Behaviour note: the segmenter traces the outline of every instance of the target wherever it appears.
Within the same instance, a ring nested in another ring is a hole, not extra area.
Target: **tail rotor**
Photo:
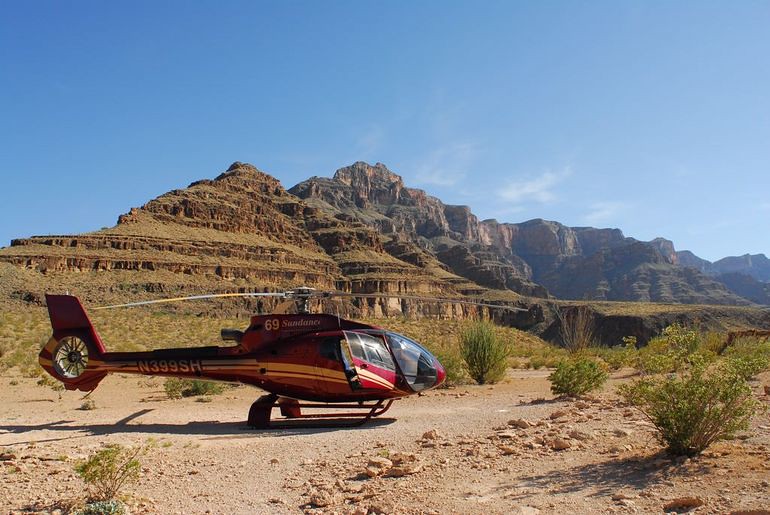
[[[53,334],[39,355],[39,363],[50,375],[63,383],[67,390],[92,391],[107,374],[103,367],[103,361],[101,357],[105,352],[103,344],[77,297],[66,295],[47,295],[46,298],[53,331]]]
[[[54,369],[59,375],[68,379],[74,379],[80,376],[87,368],[89,357],[88,348],[85,342],[76,336],[66,336],[59,341],[54,350],[52,362]]]

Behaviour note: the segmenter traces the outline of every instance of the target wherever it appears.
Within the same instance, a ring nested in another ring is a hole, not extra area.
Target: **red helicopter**
[[[297,314],[277,313],[253,316],[246,330],[221,329],[222,340],[234,341],[236,345],[162,349],[145,352],[107,352],[78,298],[70,295],[45,295],[54,334],[39,354],[40,365],[69,390],[92,391],[107,374],[111,372],[207,379],[248,384],[269,392],[253,402],[248,417],[248,425],[255,428],[278,427],[270,422],[272,409],[278,406],[284,419],[314,419],[318,421],[352,421],[355,426],[387,412],[394,400],[440,386],[447,375],[440,362],[420,344],[402,335],[374,326],[343,319],[333,315],[308,313],[308,301],[313,298],[346,297],[384,298],[389,294],[357,294],[317,291],[311,288],[300,288],[286,292],[270,293],[228,293],[138,302],[95,309],[126,307],[169,302],[228,297],[276,297],[286,299],[275,311],[283,311],[296,303]],[[450,299],[438,299],[399,295],[398,298],[451,301],[457,303],[517,310],[521,308]],[[303,413],[303,409],[333,409],[328,413]]]

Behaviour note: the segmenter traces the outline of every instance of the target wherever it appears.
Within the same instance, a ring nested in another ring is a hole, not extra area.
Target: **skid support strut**
[[[280,397],[274,394],[268,394],[257,399],[250,408],[248,418],[248,426],[257,429],[263,429],[287,427],[352,427],[362,425],[374,417],[380,416],[388,410],[393,403],[393,399],[372,401],[367,403],[317,403],[301,402],[295,399]],[[271,412],[274,407],[279,407],[284,418],[271,422]],[[350,410],[354,411],[332,411],[325,413],[303,413],[302,409]]]

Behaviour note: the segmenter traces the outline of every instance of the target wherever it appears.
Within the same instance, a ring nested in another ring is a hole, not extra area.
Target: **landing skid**
[[[249,427],[257,429],[274,429],[292,427],[353,427],[362,425],[374,417],[380,416],[388,410],[395,399],[374,401],[366,403],[317,403],[301,402],[294,399],[268,394],[257,399],[250,408],[247,423]],[[342,409],[355,411],[321,413],[303,413],[302,409]],[[271,422],[271,412],[274,407],[279,407],[283,417]]]

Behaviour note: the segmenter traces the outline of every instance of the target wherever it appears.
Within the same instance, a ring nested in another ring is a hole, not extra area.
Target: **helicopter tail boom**
[[[103,371],[94,370],[93,367],[99,363],[105,351],[104,345],[77,297],[66,295],[46,295],[46,299],[53,332],[52,336],[39,355],[39,364],[52,376],[63,383],[67,390],[92,391],[107,374]]]

